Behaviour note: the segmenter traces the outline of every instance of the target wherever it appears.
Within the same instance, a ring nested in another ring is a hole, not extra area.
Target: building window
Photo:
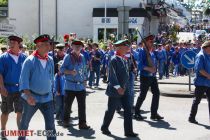
[[[116,40],[117,34],[117,28],[107,28],[106,31],[107,40]],[[98,31],[98,40],[101,41],[104,39],[104,28],[99,28]]]
[[[8,11],[6,10],[1,10],[1,7],[0,9],[0,17],[7,17],[8,15]]]

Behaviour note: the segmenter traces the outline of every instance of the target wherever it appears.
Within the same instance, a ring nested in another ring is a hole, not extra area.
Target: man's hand
[[[209,81],[210,79],[210,74],[204,70],[203,69],[199,71],[202,76],[205,76]]]
[[[73,75],[74,77],[77,73],[76,70],[66,70],[65,69],[64,74],[69,75]]]
[[[33,96],[29,94],[27,94],[28,98],[27,96],[27,103],[32,106],[35,106],[36,104],[35,100]]]
[[[125,90],[124,89],[120,87],[120,88],[117,89],[117,90],[120,95],[124,95]]]
[[[60,92],[57,92],[57,96],[60,96],[61,95]]]
[[[137,68],[134,68],[133,71],[134,74],[137,74]]]
[[[207,79],[210,80],[210,75],[209,73]]]
[[[7,97],[8,95],[7,89],[3,86],[0,86],[0,92],[2,96]]]
[[[75,76],[77,73],[77,71],[76,70],[72,70],[71,73],[71,75]]]

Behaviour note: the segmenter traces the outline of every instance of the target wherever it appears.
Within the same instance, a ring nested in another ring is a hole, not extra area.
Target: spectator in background
[[[179,48],[177,47],[175,47],[175,50],[172,56],[172,61],[174,65],[174,69],[173,73],[174,77],[177,77],[179,75],[179,71],[180,59],[181,56],[180,55]]]
[[[170,46],[168,43],[165,47],[166,58],[165,67],[165,73],[167,80],[169,77],[169,68],[171,63],[172,55],[170,51]]]
[[[5,46],[1,47],[1,54],[5,53],[7,51],[7,47],[3,47]]]
[[[63,121],[64,113],[64,95],[65,97],[64,83],[65,81],[64,76],[60,71],[60,66],[62,65],[63,61],[62,59],[61,61],[60,61],[55,65],[58,65],[58,72],[55,74],[54,85],[55,96],[56,100],[55,98],[56,102],[56,119],[62,121]]]
[[[94,79],[94,75],[96,72],[96,81],[95,85],[97,89],[99,85],[100,73],[100,67],[101,63],[102,55],[99,49],[99,47],[97,43],[94,43],[92,44],[93,50],[90,54],[91,58],[90,59],[90,72],[89,83],[89,87],[92,88]]]
[[[160,80],[163,78],[165,65],[166,59],[166,55],[164,50],[163,49],[162,44],[158,44],[158,48],[155,52],[157,60],[158,67],[159,77]]]
[[[21,54],[22,53],[26,55],[27,57],[28,55],[27,51],[26,53],[27,47],[25,44],[21,44],[20,47]]]

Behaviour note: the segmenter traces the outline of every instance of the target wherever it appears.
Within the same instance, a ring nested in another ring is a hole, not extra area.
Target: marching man
[[[48,54],[50,47],[50,40],[51,42],[49,35],[41,35],[34,40],[37,49],[24,61],[20,77],[20,91],[22,92],[23,104],[23,114],[20,125],[20,130],[27,130],[31,119],[35,113],[38,109],[40,110],[44,117],[45,123],[45,129],[48,131],[47,140],[56,140],[55,132],[54,117],[53,97],[52,88],[54,80],[54,65],[53,60],[52,58],[48,56]],[[24,137],[19,137],[19,140],[23,140],[27,139],[23,136]]]
[[[22,65],[26,57],[23,53],[20,53],[20,44],[23,40],[17,36],[9,36],[8,38],[8,42],[9,50],[1,55],[0,58],[0,91],[2,100],[1,111],[2,112],[1,117],[1,128],[2,132],[1,133],[1,137],[6,139],[5,135],[4,134],[4,130],[6,130],[6,126],[8,119],[9,113],[13,112],[14,110],[17,115],[17,126],[19,127],[21,117],[22,113],[22,105],[20,101],[19,84],[19,79]]]
[[[126,137],[136,137],[139,135],[133,132],[132,117],[131,108],[129,100],[129,72],[128,65],[126,59],[124,59],[124,55],[127,53],[130,48],[130,44],[129,44],[128,40],[121,40],[117,42],[116,41],[115,45],[117,49],[116,52],[116,56],[113,57],[110,63],[109,74],[109,80],[107,88],[106,93],[108,97],[108,108],[105,114],[103,122],[101,129],[102,133],[106,135],[110,135],[111,133],[108,128],[113,118],[116,108],[120,106],[121,104],[124,110],[124,133]]]

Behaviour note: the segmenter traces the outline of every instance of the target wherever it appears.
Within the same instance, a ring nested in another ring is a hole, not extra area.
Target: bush
[[[35,50],[35,44],[34,43],[30,41],[29,37],[25,35],[26,36],[21,37],[23,38],[23,44],[25,44],[26,45],[28,50]]]
[[[204,12],[205,15],[208,16],[210,15],[210,7],[207,7]]]
[[[102,40],[100,43],[99,41],[99,48],[103,49],[104,51],[107,47],[106,42],[105,44]]]
[[[7,6],[8,4],[8,0],[0,0],[0,6]]]
[[[178,25],[174,24],[173,24],[171,28],[169,37],[173,42],[177,42],[179,39],[177,36],[180,29],[180,27]]]
[[[0,44],[6,45],[7,43],[7,38],[3,37],[0,37]]]

